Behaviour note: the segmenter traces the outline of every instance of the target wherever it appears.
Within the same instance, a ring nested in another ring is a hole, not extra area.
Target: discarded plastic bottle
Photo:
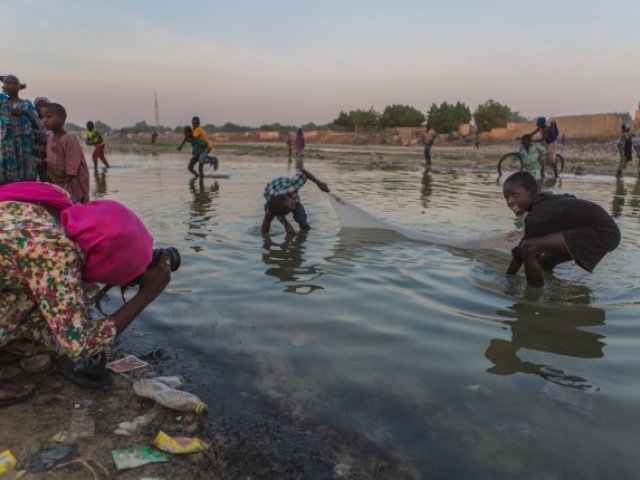
[[[173,388],[162,382],[162,380],[157,378],[145,378],[134,382],[133,387],[134,393],[139,396],[153,400],[166,407],[174,410],[188,412],[193,412],[200,416],[207,409],[207,405],[199,399],[196,395]]]
[[[95,435],[95,422],[86,408],[78,407],[72,411],[70,426],[71,439],[77,439],[91,437]]]

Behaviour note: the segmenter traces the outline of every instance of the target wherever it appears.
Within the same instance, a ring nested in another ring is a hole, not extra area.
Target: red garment
[[[89,174],[87,164],[81,147],[76,137],[67,133],[59,137],[52,135],[47,136],[46,154],[47,172],[51,182],[65,189],[70,194],[72,202],[85,204],[89,202]]]

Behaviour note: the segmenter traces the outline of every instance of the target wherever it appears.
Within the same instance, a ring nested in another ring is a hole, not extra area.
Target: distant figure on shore
[[[294,146],[296,155],[296,159],[298,162],[302,161],[304,149],[305,149],[305,141],[304,134],[302,128],[299,128],[297,131],[294,143]]]
[[[151,135],[151,144],[154,145],[156,144],[158,136],[158,134],[155,130]]]
[[[298,191],[306,183],[307,179],[316,184],[321,191],[326,192],[330,192],[326,183],[320,181],[305,169],[301,169],[292,177],[279,177],[274,179],[266,185],[264,192],[264,198],[266,199],[265,210],[265,215],[262,224],[261,230],[264,235],[269,233],[271,223],[274,217],[283,224],[287,235],[292,235],[296,233],[293,227],[286,219],[286,215],[293,212],[293,218],[299,225],[301,230],[309,230],[310,226],[307,220],[306,212],[299,198]]]
[[[19,92],[27,87],[14,75],[0,76],[0,81],[4,84],[2,89],[4,93],[0,95],[0,124],[2,135],[0,141],[0,184],[23,181],[32,181],[37,179],[38,158],[36,154],[35,138],[37,132],[41,127],[35,108],[31,101],[19,98]]]
[[[633,135],[631,132],[630,126],[628,122],[623,122],[621,129],[621,134],[617,143],[620,157],[619,164],[616,173],[616,177],[621,177],[623,170],[626,166],[626,165],[632,161],[633,143]]]
[[[53,133],[47,137],[46,150],[47,173],[50,182],[60,186],[69,193],[72,203],[89,203],[89,173],[85,157],[79,142],[75,136],[67,133],[64,129],[67,114],[64,107],[56,103],[49,103],[43,107],[43,120],[45,127]]]
[[[94,146],[94,150],[92,154],[92,158],[94,165],[94,170],[97,170],[98,166],[98,159],[104,164],[106,168],[110,167],[104,153],[106,145],[100,132],[96,129],[94,124],[92,121],[88,121],[86,125],[87,129],[86,140],[86,144]]]
[[[288,155],[288,160],[290,163],[292,159],[293,149],[293,142],[290,134],[287,134],[286,144]]]
[[[432,160],[431,153],[431,149],[437,135],[436,130],[432,126],[431,122],[429,120],[426,125],[425,130],[423,135],[424,153],[425,162],[427,167],[431,167]]]
[[[559,137],[559,130],[556,122],[552,120],[547,124],[545,117],[539,117],[536,124],[536,129],[531,134],[532,137],[538,133],[541,135],[540,140],[544,141],[547,154],[546,156],[547,160],[552,166],[554,173],[554,177],[558,177],[558,172],[556,160],[557,148],[557,141]],[[541,174],[544,178],[544,167]]]
[[[206,143],[207,147],[206,151],[201,152],[201,156],[200,163],[203,165],[209,162],[216,171],[218,168],[218,160],[216,156],[208,156],[213,147],[213,144],[205,131],[201,126],[199,117],[195,116],[192,119],[192,125],[191,130],[193,136],[202,140]],[[180,151],[187,140],[186,134],[182,142],[178,147],[178,151]]]
[[[478,150],[480,145],[480,137],[478,133],[476,133],[474,140],[474,144],[476,149]]]
[[[524,234],[520,244],[512,250],[512,259],[506,273],[510,275],[515,275],[524,263],[526,279],[529,286],[542,287],[544,283],[543,271],[550,271],[558,264],[572,260],[590,273],[604,256],[619,246],[621,237],[619,229],[610,215],[597,204],[568,195],[562,195],[539,193],[538,183],[530,172],[516,172],[508,177],[503,186],[503,194],[508,207],[518,216],[528,213],[524,223]]]

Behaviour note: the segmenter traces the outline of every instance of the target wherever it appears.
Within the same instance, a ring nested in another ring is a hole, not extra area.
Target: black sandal
[[[87,357],[82,361],[75,363],[65,356],[58,362],[58,370],[64,377],[76,384],[88,388],[101,388],[107,386],[111,383],[111,378],[106,369],[106,355],[102,352],[93,356]]]

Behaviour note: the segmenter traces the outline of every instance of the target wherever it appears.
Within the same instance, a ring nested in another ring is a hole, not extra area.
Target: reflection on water
[[[422,178],[422,187],[421,192],[422,206],[426,209],[429,205],[429,197],[433,194],[433,189],[432,185],[433,179],[429,168],[425,168]]]
[[[514,304],[506,310],[497,310],[496,315],[510,319],[501,322],[510,327],[511,340],[492,339],[485,353],[485,357],[494,364],[486,370],[492,374],[507,375],[519,372],[539,375],[545,379],[575,386],[587,387],[587,380],[563,371],[559,365],[541,364],[521,359],[517,352],[535,351],[580,358],[603,358],[604,336],[584,329],[605,324],[605,311],[599,308],[577,305],[570,308],[521,301]]]
[[[265,275],[277,278],[281,282],[293,284],[287,285],[284,291],[288,293],[293,293],[305,295],[324,287],[310,282],[320,277],[323,273],[314,265],[304,266],[305,259],[304,254],[305,249],[304,245],[309,231],[302,230],[295,236],[286,236],[282,242],[274,241],[272,236],[265,236],[263,246],[265,252],[262,256],[262,260],[266,266]]]
[[[99,170],[95,169],[94,172],[94,183],[93,181],[94,186],[92,194],[92,198],[99,198],[104,196],[107,192],[107,179],[106,181],[107,174],[107,170],[103,169]]]
[[[214,425],[254,425],[255,405],[274,404],[287,425],[326,434],[336,461],[352,464],[354,478],[519,478],[542,479],[579,478],[635,478],[640,467],[636,444],[640,421],[637,373],[640,369],[637,268],[640,257],[640,183],[629,184],[615,214],[624,239],[617,250],[606,256],[592,275],[571,264],[557,266],[539,298],[529,298],[522,274],[511,280],[504,273],[510,257],[504,252],[455,250],[423,242],[413,242],[387,231],[343,229],[325,194],[312,187],[300,192],[314,229],[288,238],[279,227],[266,239],[260,233],[264,184],[291,168],[283,158],[233,158],[223,162],[223,176],[191,180],[180,156],[160,154],[156,157],[127,157],[93,183],[96,193],[122,200],[140,212],[158,244],[176,246],[185,256],[167,291],[144,312],[145,321],[133,326],[145,336],[124,335],[123,342],[134,352],[157,331],[160,347],[167,342],[181,351],[177,368],[189,359],[190,387],[210,405]],[[458,235],[478,235],[511,230],[515,220],[492,173],[423,171],[415,166],[339,164],[307,158],[309,170],[330,184],[333,192],[382,219],[425,232]],[[564,176],[547,187],[610,207],[621,186],[612,178]],[[292,436],[286,446],[297,459],[301,447]],[[587,419],[577,410],[589,408],[594,414]],[[360,459],[374,457],[375,469]]]

